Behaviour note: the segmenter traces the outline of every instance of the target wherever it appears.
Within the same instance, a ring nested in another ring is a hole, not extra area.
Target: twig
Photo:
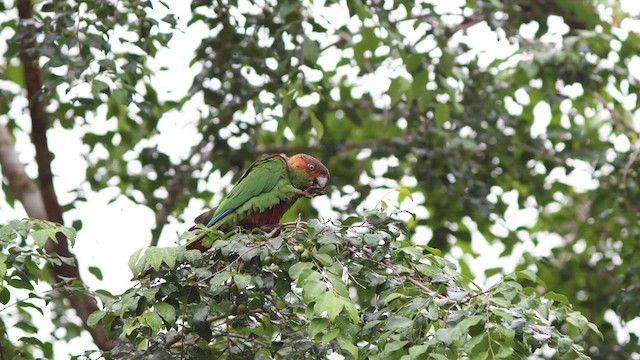
[[[481,15],[477,13],[477,11],[471,15],[464,18],[462,22],[452,29],[452,33],[454,34],[460,31],[466,30],[467,29],[485,20]]]
[[[640,143],[636,143],[635,149],[634,150],[629,157],[629,158],[622,170],[622,182],[621,182],[625,187],[627,183],[627,176],[630,170],[633,165],[637,160],[639,155],[640,155]]]
[[[423,283],[408,275],[404,276],[408,281],[421,290],[426,293],[430,295],[434,295],[442,300],[448,298],[442,294],[440,294],[423,284]],[[383,263],[387,268],[392,269],[394,268],[393,263],[387,259],[383,259]],[[372,250],[363,245],[362,249],[364,253],[371,257],[373,254]],[[453,304],[458,304],[458,301],[450,299],[448,299],[448,303]],[[459,302],[463,303],[465,302],[466,298]]]
[[[433,290],[432,290],[426,286],[410,276],[406,276],[407,280],[425,292],[429,294],[433,294],[437,292]],[[383,263],[387,268],[392,269],[394,268],[393,264],[387,259],[383,259]],[[371,257],[373,256],[373,251],[365,246],[362,249],[364,253]],[[443,295],[439,294],[437,295],[441,296]]]
[[[603,98],[598,92],[592,91],[591,95],[602,103],[603,107],[611,113],[611,118],[618,124],[623,127],[627,131],[637,135],[640,135],[640,134],[624,117],[624,116],[619,113],[612,104],[616,99],[612,99],[609,101]]]
[[[427,293],[430,294],[432,294],[437,293],[433,290],[432,290],[423,284],[412,277],[410,276],[406,276],[406,279],[410,282],[415,286]]]
[[[368,149],[377,150],[382,149],[397,150],[399,144],[408,144],[417,137],[412,134],[408,135],[400,136],[384,139],[375,139],[352,143],[343,143],[339,144],[333,143],[331,145],[320,143],[316,145],[307,146],[303,148],[296,146],[285,145],[265,146],[256,146],[252,152],[253,154],[276,153],[292,153],[304,150],[309,152],[325,150],[329,150],[338,153],[350,150],[357,150]]]

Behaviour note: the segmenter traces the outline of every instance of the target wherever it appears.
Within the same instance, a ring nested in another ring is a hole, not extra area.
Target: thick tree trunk
[[[29,216],[40,219],[45,219],[48,217],[39,189],[26,174],[24,166],[20,161],[17,153],[14,148],[13,140],[9,131],[5,126],[0,126],[0,165],[4,178],[7,179],[9,185],[18,199],[22,204]]]
[[[32,126],[32,132],[31,137],[36,150],[36,160],[39,172],[38,179],[40,203],[36,205],[35,198],[39,192],[32,189],[33,185],[24,185],[31,181],[24,172],[24,167],[15,166],[9,170],[15,178],[14,184],[19,187],[13,189],[27,210],[29,216],[52,221],[63,224],[63,212],[54,189],[51,167],[52,156],[48,146],[46,134],[49,124],[42,91],[42,82],[37,53],[32,39],[27,38],[22,44],[20,56],[24,70],[25,80]],[[89,328],[85,325],[90,314],[98,309],[95,299],[88,297],[81,297],[68,293],[64,293],[87,329],[92,336],[97,346],[102,350],[111,350],[115,344],[106,335],[102,327]],[[62,236],[58,236],[58,243],[48,242],[45,250],[50,253],[54,252],[64,257],[73,258],[75,265],[64,264],[59,266],[51,265],[51,269],[55,276],[53,281],[58,282],[62,278],[75,278],[81,281],[76,258],[70,251],[67,239]],[[17,4],[20,20],[31,20],[33,16],[32,0],[18,0]],[[20,163],[15,156],[13,164]]]

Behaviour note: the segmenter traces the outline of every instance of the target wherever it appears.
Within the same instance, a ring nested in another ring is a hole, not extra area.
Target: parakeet
[[[235,225],[250,229],[278,223],[285,212],[301,197],[312,198],[321,194],[329,179],[330,173],[323,163],[308,154],[297,154],[288,159],[280,154],[267,155],[256,161],[247,169],[228,194],[224,197],[216,208],[197,217],[195,221],[203,224],[207,227],[226,231]],[[207,250],[202,244],[202,236],[187,242],[187,249],[194,249]]]

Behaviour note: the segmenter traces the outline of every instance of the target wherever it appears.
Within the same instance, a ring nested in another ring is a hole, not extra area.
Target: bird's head
[[[297,154],[288,159],[288,163],[290,167],[301,172],[304,172],[308,181],[307,188],[310,187],[317,189],[318,193],[325,188],[331,175],[325,165],[317,159],[307,154]]]

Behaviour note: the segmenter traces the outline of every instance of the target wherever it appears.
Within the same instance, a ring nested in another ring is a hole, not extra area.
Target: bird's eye
[[[309,170],[314,171],[315,169],[315,168],[314,164],[308,164],[308,166]]]

